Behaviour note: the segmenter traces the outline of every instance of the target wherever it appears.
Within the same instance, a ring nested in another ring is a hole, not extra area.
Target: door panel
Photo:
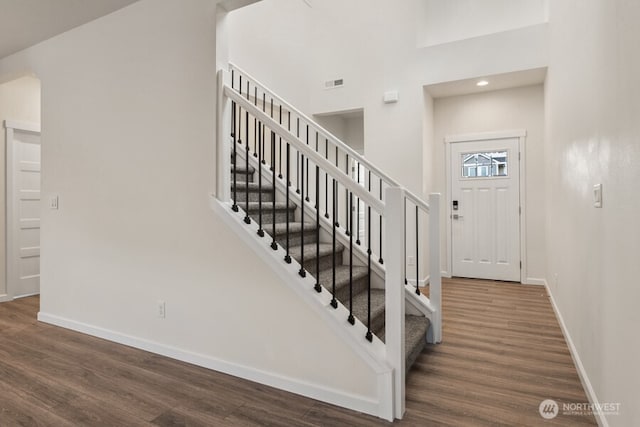
[[[452,276],[514,281],[520,281],[520,220],[519,207],[520,203],[519,184],[519,142],[517,138],[451,143],[451,201],[458,201],[458,210],[453,210],[453,204],[448,208],[451,216],[452,256]]]
[[[41,208],[40,199],[40,155],[41,151],[39,134],[31,132],[24,132],[14,129],[12,143],[12,163],[12,190],[12,245],[10,262],[12,266],[9,286],[13,297],[25,296],[39,293],[40,283],[40,212]]]

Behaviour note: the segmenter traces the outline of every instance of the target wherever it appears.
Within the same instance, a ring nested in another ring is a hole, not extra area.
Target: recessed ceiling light
[[[486,86],[490,83],[489,82],[485,80],[481,80],[476,83],[476,85],[480,87],[485,86]]]

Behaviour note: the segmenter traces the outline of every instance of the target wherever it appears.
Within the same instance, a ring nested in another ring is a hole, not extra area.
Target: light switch
[[[59,200],[57,195],[50,197],[50,209],[55,210],[59,209],[58,208],[58,202]]]
[[[593,193],[594,207],[598,208],[602,208],[602,184],[597,184],[593,186]]]

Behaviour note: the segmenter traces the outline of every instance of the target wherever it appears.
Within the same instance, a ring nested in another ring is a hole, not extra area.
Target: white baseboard
[[[589,379],[586,371],[575,346],[561,314],[546,280],[542,279],[548,294],[554,311],[568,347],[584,389],[591,404],[598,406],[599,401]],[[600,427],[608,427],[609,425],[604,414],[599,413],[595,413],[594,416]]]
[[[423,287],[429,284],[429,279],[430,281],[429,275],[424,278],[419,280],[419,286]],[[407,284],[411,284],[415,285],[416,283],[416,279],[407,279]]]
[[[0,294],[0,303],[5,302],[11,301],[14,299],[7,294]]]
[[[521,283],[523,284],[541,286],[546,286],[546,281],[545,279],[535,278],[525,278],[525,280]]]
[[[204,355],[113,331],[43,312],[38,312],[39,321],[79,332],[131,347],[143,350],[202,367],[238,377],[321,401],[379,417],[380,405],[376,400],[343,392],[338,390],[296,379]]]

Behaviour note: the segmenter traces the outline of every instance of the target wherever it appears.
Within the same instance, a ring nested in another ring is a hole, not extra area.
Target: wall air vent
[[[329,80],[325,82],[325,89],[329,89],[336,88],[344,86],[344,80],[342,79],[336,79],[334,80]]]

